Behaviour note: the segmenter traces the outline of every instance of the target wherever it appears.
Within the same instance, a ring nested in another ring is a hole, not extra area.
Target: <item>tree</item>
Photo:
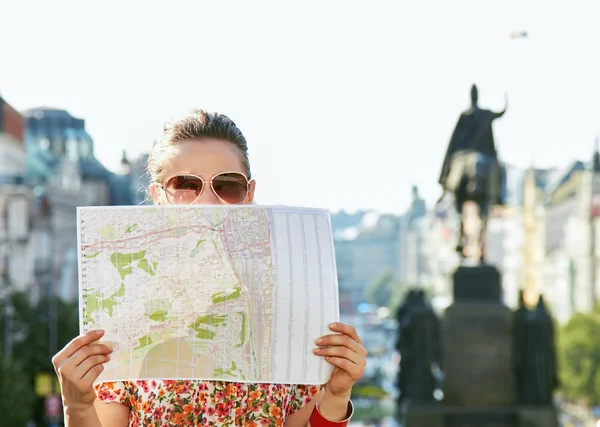
[[[14,308],[13,335],[16,339],[13,346],[14,358],[18,360],[26,379],[22,382],[33,392],[34,379],[37,373],[49,373],[54,375],[54,371],[51,363],[52,353],[59,350],[79,333],[78,309],[77,303],[64,302],[58,298],[42,299],[37,305],[32,305],[28,295],[24,293],[14,293],[10,299]],[[56,304],[57,347],[51,349],[50,340],[50,310],[51,304]],[[32,401],[34,419],[41,424],[44,419],[44,402],[41,397]],[[2,316],[0,319],[0,342],[3,342],[4,325]],[[0,307],[0,312],[3,312],[3,307]]]
[[[558,341],[559,368],[563,394],[571,398],[584,398],[591,404],[600,404],[600,307],[596,307],[591,313],[578,313],[573,316],[566,325],[559,330]]]
[[[367,302],[374,304],[380,307],[387,307],[394,313],[404,299],[411,287],[402,282],[402,281],[391,273],[388,272],[383,274],[370,285],[365,291],[364,297]],[[422,288],[428,295],[429,293],[426,288]]]
[[[379,307],[386,307],[393,311],[395,310],[402,300],[407,291],[407,286],[398,278],[391,273],[384,273],[367,288],[365,292],[365,299],[366,301]]]
[[[2,419],[2,425],[11,426],[23,426],[33,417],[33,404],[35,397],[28,374],[21,363],[18,363],[14,358],[10,360],[3,355],[0,355],[0,412]]]
[[[388,305],[392,296],[393,288],[397,281],[392,273],[387,272],[383,274],[370,285],[365,291],[365,300],[370,303],[379,306],[386,306]]]

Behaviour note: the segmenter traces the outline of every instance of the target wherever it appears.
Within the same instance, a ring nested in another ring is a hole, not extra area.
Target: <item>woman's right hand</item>
[[[93,384],[103,370],[103,364],[110,360],[109,354],[113,351],[111,347],[101,344],[94,344],[105,332],[101,330],[93,330],[74,339],[51,359],[60,382],[64,409],[73,412],[84,412],[91,408],[96,398]]]

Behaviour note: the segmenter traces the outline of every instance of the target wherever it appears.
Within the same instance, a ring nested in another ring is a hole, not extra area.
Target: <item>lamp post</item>
[[[36,272],[40,286],[44,288],[42,294],[47,305],[48,327],[48,361],[57,353],[57,334],[58,330],[57,323],[57,295],[55,283],[56,277],[56,265],[55,258],[60,252],[56,240],[57,233],[53,223],[53,211],[51,206],[47,189],[39,186],[35,191],[37,214],[36,219],[37,231],[41,237],[38,249],[38,259],[36,259]],[[57,389],[54,377],[50,371],[50,389],[48,394],[44,395],[44,413],[47,425],[51,427],[58,426],[61,420],[60,390]]]
[[[57,279],[54,256],[56,247],[56,236],[54,232],[54,228],[52,222],[52,216],[48,214],[46,222],[48,237],[48,246],[49,250],[48,257],[49,260],[48,273],[46,277],[47,282],[49,318],[49,345],[50,359],[57,353],[58,316],[57,309],[57,301],[58,295],[55,283]],[[52,385],[52,393],[53,395],[59,391],[55,389],[55,383],[53,380]]]
[[[44,235],[42,240],[44,244],[41,253],[42,255],[39,263],[41,267],[39,272],[41,276],[44,289],[44,294],[48,307],[48,338],[49,358],[53,357],[57,350],[57,310],[55,282],[56,278],[55,264],[55,254],[59,253],[55,240],[55,234],[52,220],[53,216],[48,194],[45,188],[36,189],[37,206],[39,218],[39,230]],[[52,381],[52,393],[56,392]]]
[[[9,257],[10,249],[6,246],[9,246],[8,225],[4,223],[1,231],[3,236],[0,241],[0,247],[2,250],[2,267],[3,269],[0,274],[0,280],[2,283],[2,294],[0,298],[4,300],[4,345],[3,350],[4,356],[8,359],[12,359],[13,341],[13,323],[14,309],[12,305],[12,299],[10,282],[9,267],[10,258]],[[0,202],[0,208],[7,205],[7,198]]]
[[[4,274],[2,279],[6,293],[5,298],[5,320],[4,343],[4,353],[5,357],[9,360],[12,358],[13,348],[13,325],[14,315],[15,311],[12,305],[12,298],[10,286],[8,278],[8,274]],[[7,267],[8,258],[8,254],[5,257],[5,264]]]

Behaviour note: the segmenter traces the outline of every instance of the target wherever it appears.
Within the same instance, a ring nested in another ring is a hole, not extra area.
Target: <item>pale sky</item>
[[[100,2],[0,0],[0,94],[18,110],[43,105],[66,109],[75,116],[84,118],[95,143],[97,158],[114,171],[124,148],[133,156],[149,149],[164,120],[196,106],[228,114],[247,136],[257,187],[257,203],[402,212],[407,208],[413,183],[431,204],[440,194],[437,178],[448,140],[460,112],[468,107],[470,84],[479,85],[481,106],[497,110],[503,107],[505,91],[509,97],[509,112],[494,125],[501,160],[527,167],[535,157],[535,166],[565,165],[574,158],[589,159],[596,135],[600,133],[600,7],[598,2],[426,1],[228,1],[104,1]],[[509,41],[510,32],[528,30],[528,40]]]

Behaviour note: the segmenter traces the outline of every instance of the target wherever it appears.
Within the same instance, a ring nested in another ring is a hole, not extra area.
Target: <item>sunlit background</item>
[[[600,322],[594,309],[600,285],[595,227],[600,201],[592,190],[594,155],[600,128],[600,80],[598,4],[591,1],[547,4],[539,2],[376,2],[339,1],[294,3],[181,1],[169,4],[136,1],[91,3],[62,0],[47,2],[0,0],[0,97],[0,214],[1,328],[0,413],[15,409],[14,425],[54,423],[50,356],[78,332],[75,206],[143,204],[146,155],[166,119],[197,106],[229,115],[247,136],[259,204],[324,207],[332,211],[343,316],[362,330],[371,355],[366,377],[357,388],[357,423],[378,419],[393,423],[397,365],[395,311],[410,287],[424,288],[439,314],[453,301],[450,277],[459,262],[454,250],[457,219],[452,209],[433,209],[442,192],[437,181],[446,147],[460,112],[468,107],[470,86],[478,84],[481,105],[499,112],[508,98],[508,113],[494,124],[496,142],[507,178],[504,190],[508,205],[489,221],[488,260],[502,271],[505,304],[515,309],[520,288],[528,287],[543,294],[556,321],[559,350],[568,355],[560,365],[562,384],[558,397],[563,425],[578,422],[594,425],[599,413]]]

